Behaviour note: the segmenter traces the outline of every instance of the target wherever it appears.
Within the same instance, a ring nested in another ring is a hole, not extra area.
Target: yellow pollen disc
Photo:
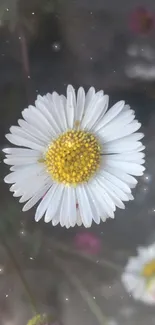
[[[85,131],[70,130],[62,134],[54,141],[50,145],[46,153],[45,158],[45,162],[48,171],[51,175],[54,180],[60,183],[63,183],[67,185],[73,185],[75,186],[81,183],[86,182],[91,178],[100,166],[100,159],[101,149],[96,137],[92,134]]]
[[[142,275],[146,277],[153,277],[151,276],[155,275],[155,259],[153,259],[153,260],[146,264],[145,265],[143,268]]]

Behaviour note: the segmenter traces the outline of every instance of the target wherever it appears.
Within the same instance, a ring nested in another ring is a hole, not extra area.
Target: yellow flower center
[[[146,264],[145,265],[142,272],[142,275],[146,277],[151,277],[155,275],[155,259],[153,259],[153,260]]]
[[[67,185],[77,185],[81,183],[86,182],[91,178],[100,166],[100,160],[101,148],[95,136],[92,134],[85,131],[75,130],[70,130],[60,135],[56,140],[51,143],[45,155],[45,162],[48,171],[51,175],[54,180],[60,183],[63,183]]]

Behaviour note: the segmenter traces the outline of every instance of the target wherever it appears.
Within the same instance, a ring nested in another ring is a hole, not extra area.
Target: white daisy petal
[[[16,126],[12,126],[10,129],[10,132],[14,135],[20,136],[20,137],[36,143],[39,145],[42,145],[40,146],[44,145],[44,142],[36,137],[36,136],[30,134],[29,130],[27,131],[26,131],[20,127]]]
[[[109,187],[109,189],[117,195],[121,201],[129,201],[129,194],[131,193],[127,193],[123,192],[124,191],[112,183],[107,179],[105,177],[104,182],[104,184]]]
[[[127,193],[131,193],[131,191],[129,187],[126,183],[122,181],[118,178],[112,174],[111,174],[104,170],[103,169],[100,173],[101,177],[105,178],[111,182],[111,183],[120,188],[123,192]]]
[[[132,188],[136,186],[137,185],[137,181],[133,176],[129,175],[121,170],[116,168],[113,168],[106,166],[105,171],[106,171],[113,175],[117,177],[125,183],[127,183],[130,188]]]
[[[135,163],[121,161],[117,161],[113,160],[110,156],[110,158],[106,160],[106,162],[107,166],[112,167],[118,168],[123,171],[130,174],[135,176],[139,176],[143,175],[143,173],[145,169],[145,167],[137,164]]]
[[[141,123],[138,123],[136,120],[131,123],[127,125],[120,129],[119,127],[118,129],[114,134],[112,131],[114,129],[111,129],[111,132],[110,134],[106,134],[106,132],[103,127],[103,131],[101,131],[99,132],[99,136],[104,138],[104,143],[116,140],[122,138],[123,138],[135,132],[141,127]]]
[[[36,194],[24,205],[22,210],[25,211],[29,210],[30,209],[43,197],[47,190],[49,186],[49,184],[45,184],[43,187],[38,190],[38,192],[36,192]]]
[[[38,157],[14,157],[8,158],[7,156],[7,159],[4,159],[5,164],[11,165],[15,164],[13,165],[22,165],[22,164],[24,165],[36,163],[38,162]]]
[[[45,185],[51,181],[49,177],[45,174],[43,174],[36,178],[37,177],[29,177],[25,179],[18,182],[16,182],[14,189],[15,189],[14,194],[14,196],[24,196],[22,195],[28,192],[32,197],[36,191],[37,192],[38,189],[43,187]],[[30,185],[31,179],[32,181],[31,187]],[[13,186],[12,187],[13,189]]]
[[[21,143],[26,143],[24,142],[29,141],[29,143],[31,143],[34,148],[38,148],[38,152],[40,147],[41,149],[44,146],[42,142],[37,139],[36,139],[32,136],[29,134],[28,134],[19,127],[16,128],[18,128],[18,132],[16,134],[14,133],[12,134],[12,138],[14,137],[15,139],[15,136],[17,140],[17,137],[21,139]]]
[[[118,139],[110,141],[108,140],[104,140],[104,136],[101,140],[103,144],[104,142],[104,147],[107,142],[109,144],[107,145],[115,144],[113,145],[119,146],[123,144],[128,143],[126,144],[138,142],[140,140],[144,137],[144,134],[142,133],[135,133],[130,135],[129,135],[122,138],[123,139]]]
[[[81,86],[78,90],[77,95],[77,102],[75,112],[75,121],[81,121],[84,113],[85,101],[85,92],[83,88]]]
[[[50,202],[45,214],[45,218],[44,219],[46,223],[50,222],[55,216],[59,207],[60,203],[61,205],[62,194],[63,196],[64,186],[62,185],[58,185],[60,186],[57,186],[52,197],[52,198],[51,202]]]
[[[87,108],[87,109],[81,124],[81,127],[85,129],[86,128],[89,130],[98,122],[100,118],[106,111],[108,107],[108,103],[109,97],[106,95],[104,96],[100,98],[100,96],[97,100],[95,96],[94,95],[94,99]]]
[[[49,121],[39,110],[32,106],[29,106],[29,108],[23,110],[22,115],[27,122],[33,125],[34,125],[46,135],[46,136],[51,137],[53,136],[52,131],[52,129]]]
[[[24,166],[18,170],[15,171],[7,175],[4,179],[5,182],[8,183],[13,183],[18,181],[19,180],[23,180],[28,177],[36,176],[36,177],[40,175],[41,173],[45,171],[45,168],[43,164],[34,164],[32,165]]]
[[[92,187],[91,187],[93,191],[94,192],[98,193],[98,204],[102,205],[103,213],[105,212],[109,217],[114,218],[114,214],[115,208],[113,201],[111,200],[109,196],[103,188],[101,179],[98,178],[97,180],[93,180],[92,183]]]
[[[94,109],[94,104],[96,107],[96,105],[100,99],[103,99],[103,95],[104,95],[103,91],[98,91],[97,93],[93,92],[96,90],[92,87],[91,87],[86,95],[85,106],[84,110],[83,119],[85,122],[85,117],[86,115],[89,116],[89,113],[92,114],[91,109]],[[105,110],[106,112],[106,107]]]
[[[85,189],[87,193],[88,199],[89,197],[89,202],[91,202],[92,212],[93,210],[93,219],[96,224],[99,224],[100,223],[100,219],[103,213],[103,209],[102,211],[100,207],[95,200],[93,193],[90,187],[88,185]]]
[[[35,220],[38,222],[43,216],[47,210],[50,203],[51,201],[52,203],[53,196],[55,192],[58,187],[58,184],[53,184],[46,194],[45,195],[44,197],[38,206],[36,212],[35,216]]]
[[[87,187],[87,191],[90,198],[93,198],[93,203],[95,211],[96,209],[96,214],[93,214],[93,218],[96,224],[97,223],[98,225],[99,221],[99,219],[100,217],[102,221],[107,221],[105,220],[109,217],[106,212],[103,206],[103,201],[101,204],[101,201],[98,196],[98,192],[97,194],[96,189],[93,183],[91,182]],[[80,226],[80,223],[79,224]]]
[[[137,142],[132,141],[131,143],[129,140],[129,142],[125,140],[124,142],[121,138],[120,143],[116,142],[120,140],[113,141],[109,143],[104,144],[102,150],[103,154],[116,153],[129,152],[134,151],[138,152],[144,150],[145,148],[146,147],[142,146],[140,141],[135,141]]]
[[[102,122],[102,126],[100,130],[102,132],[103,129],[105,125],[109,123],[112,120],[123,110],[125,102],[123,101],[119,101],[119,102],[112,106],[107,113],[103,118]],[[96,129],[97,132],[100,129]]]
[[[21,119],[18,119],[18,123],[21,128],[28,133],[43,142],[44,145],[51,140],[51,136],[48,135],[48,136],[44,134],[43,133],[40,129],[38,129],[34,126],[33,126],[26,121]],[[54,132],[53,133],[54,135]]]
[[[126,110],[125,111],[126,104],[123,109],[111,122],[104,126],[104,134],[108,135],[109,134],[113,133],[114,128],[116,131],[121,129],[123,128],[134,120],[135,117],[134,112],[134,111],[130,109]],[[95,131],[99,134],[100,134],[100,127],[102,127],[102,121],[99,126],[98,124]],[[103,130],[102,131],[103,133]]]
[[[92,211],[88,197],[86,193],[85,186],[83,185],[76,187],[76,193],[79,209],[81,217],[82,220],[85,227],[90,227],[92,223],[93,216]]]
[[[4,137],[8,138],[6,139],[11,142],[11,143],[16,145],[19,146],[27,147],[42,152],[44,151],[44,146],[39,145],[36,143],[26,139],[22,138],[19,136],[14,135],[10,134],[8,134]]]
[[[77,211],[76,213],[76,195],[75,190],[74,188],[70,188],[69,190],[68,197],[68,208],[71,210],[67,213],[69,214],[69,219],[68,221],[71,226],[71,227],[75,226],[77,220],[76,217],[77,213],[76,215]]]
[[[53,218],[52,223],[53,226],[57,226],[59,223],[59,219],[57,218]]]
[[[70,84],[67,88],[67,95],[66,110],[68,125],[68,127],[72,129],[74,124],[75,108],[76,104],[75,97],[75,91],[74,89]]]
[[[95,94],[95,90],[94,87],[93,87],[89,88],[89,89],[86,95],[85,104],[85,111],[86,111],[89,104],[93,98]]]
[[[51,127],[51,134],[54,136],[56,136],[61,133],[61,125],[59,121],[60,120],[59,115],[59,110],[61,110],[61,108],[60,106],[56,107],[52,95],[48,93],[45,97],[38,96],[36,101],[35,103],[37,108],[43,113],[46,118],[50,123]],[[59,103],[61,106],[62,100],[61,103]],[[63,109],[64,111],[64,108]]]
[[[45,169],[44,165],[40,164],[35,164],[33,165],[23,166],[17,170],[14,171],[7,175],[4,179],[5,182],[10,184],[22,179],[27,178],[29,175],[30,177],[33,176],[38,175],[45,170]],[[17,167],[19,167],[18,165]]]
[[[58,125],[60,125],[61,132],[63,132],[67,130],[67,121],[64,107],[61,99],[59,95],[55,92],[54,92],[52,96],[52,97],[54,108],[55,117],[56,117]]]
[[[141,176],[145,169],[142,165],[145,161],[145,156],[142,152],[145,148],[141,142],[144,135],[136,132],[141,125],[135,118],[135,113],[123,100],[117,103],[107,111],[109,98],[102,90],[96,92],[92,86],[86,94],[82,86],[77,90],[77,97],[73,87],[69,84],[66,97],[55,92],[42,96],[38,96],[35,102],[35,106],[31,105],[22,111],[22,118],[18,120],[18,126],[11,126],[10,133],[6,135],[6,139],[19,148],[4,148],[5,157],[4,161],[10,168],[10,173],[3,179],[6,183],[11,184],[10,189],[14,196],[19,198],[20,203],[26,203],[22,211],[26,211],[40,201],[36,210],[35,218],[38,222],[43,216],[46,223],[51,222],[53,226],[60,225],[66,228],[83,225],[90,228],[93,220],[98,224],[108,218],[114,218],[114,213],[117,207],[124,209],[124,202],[134,199],[131,190],[138,183],[134,176]],[[146,293],[143,300],[149,299]]]
[[[61,204],[60,213],[60,222],[61,226],[64,225],[69,224],[67,225],[75,226],[76,222],[76,204],[75,189],[70,187],[66,187],[64,190],[64,191]]]
[[[39,158],[39,155],[38,151],[33,150],[29,149],[17,148],[5,148],[1,150],[4,152],[4,153],[16,156],[27,157],[34,157],[38,156]]]
[[[79,208],[77,208],[77,212],[76,216],[77,220],[77,225],[80,226],[82,225],[82,220],[80,215]]]
[[[146,154],[139,152],[128,152],[124,154],[116,154],[112,155],[112,159],[114,160],[121,161],[125,161],[138,162],[142,160],[143,157],[144,159],[145,155]]]
[[[10,171],[16,171],[22,168],[24,166],[11,166],[10,169]]]
[[[22,193],[22,197],[20,194],[21,198],[19,200],[20,203],[23,203],[27,201],[32,197],[38,192],[38,184],[34,185],[36,186],[31,186],[30,190],[28,191],[24,191],[26,192]],[[45,184],[41,186],[44,186],[45,190],[44,192],[45,194],[52,185],[51,180],[49,179],[47,180],[45,180],[47,181],[43,183]],[[43,196],[45,195],[44,193]],[[16,185],[15,183],[14,185]]]
[[[110,197],[116,206],[122,209],[126,208],[125,207],[124,203],[120,200],[119,196],[106,185],[104,181],[102,184],[102,186],[107,193]]]

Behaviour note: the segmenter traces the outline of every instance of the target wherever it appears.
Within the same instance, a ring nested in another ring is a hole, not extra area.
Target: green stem
[[[55,247],[59,250],[69,254],[78,256],[87,260],[91,262],[96,264],[96,260],[93,257],[82,252],[79,252],[75,250],[71,249],[66,245],[62,244],[60,241],[52,240],[53,244],[53,248]],[[104,258],[99,258],[99,263],[97,265],[104,267],[106,266],[110,268],[115,270],[115,271],[119,273],[123,271],[123,268],[117,264]]]
[[[24,287],[27,294],[27,296],[31,304],[32,309],[35,315],[36,313],[37,315],[37,307],[35,301],[35,300],[32,294],[25,278],[21,271],[21,269],[12,251],[10,247],[1,233],[1,241],[5,249],[9,256],[13,266],[15,270],[16,270],[19,277],[23,286]]]
[[[72,284],[79,292],[81,296],[85,301],[89,307],[90,309],[97,319],[99,324],[101,325],[105,325],[108,323],[107,320],[106,316],[104,316],[100,308],[91,296],[91,295],[88,291],[83,285],[79,278],[78,279],[77,275],[73,274],[72,270],[69,269],[68,265],[67,263],[66,267],[64,261],[57,257],[53,254],[54,261],[57,266],[61,269],[64,274],[64,271],[66,275],[69,279]]]

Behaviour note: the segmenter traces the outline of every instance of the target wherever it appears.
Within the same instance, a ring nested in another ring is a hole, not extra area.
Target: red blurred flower
[[[129,25],[132,31],[137,33],[140,34],[147,34],[151,32],[153,30],[155,22],[155,18],[154,13],[150,12],[150,11],[143,7],[137,7],[131,14],[129,18]]]
[[[95,235],[89,232],[79,232],[81,233],[77,233],[74,239],[74,242],[76,249],[82,250],[85,253],[94,255],[99,253],[101,248],[101,240]]]

